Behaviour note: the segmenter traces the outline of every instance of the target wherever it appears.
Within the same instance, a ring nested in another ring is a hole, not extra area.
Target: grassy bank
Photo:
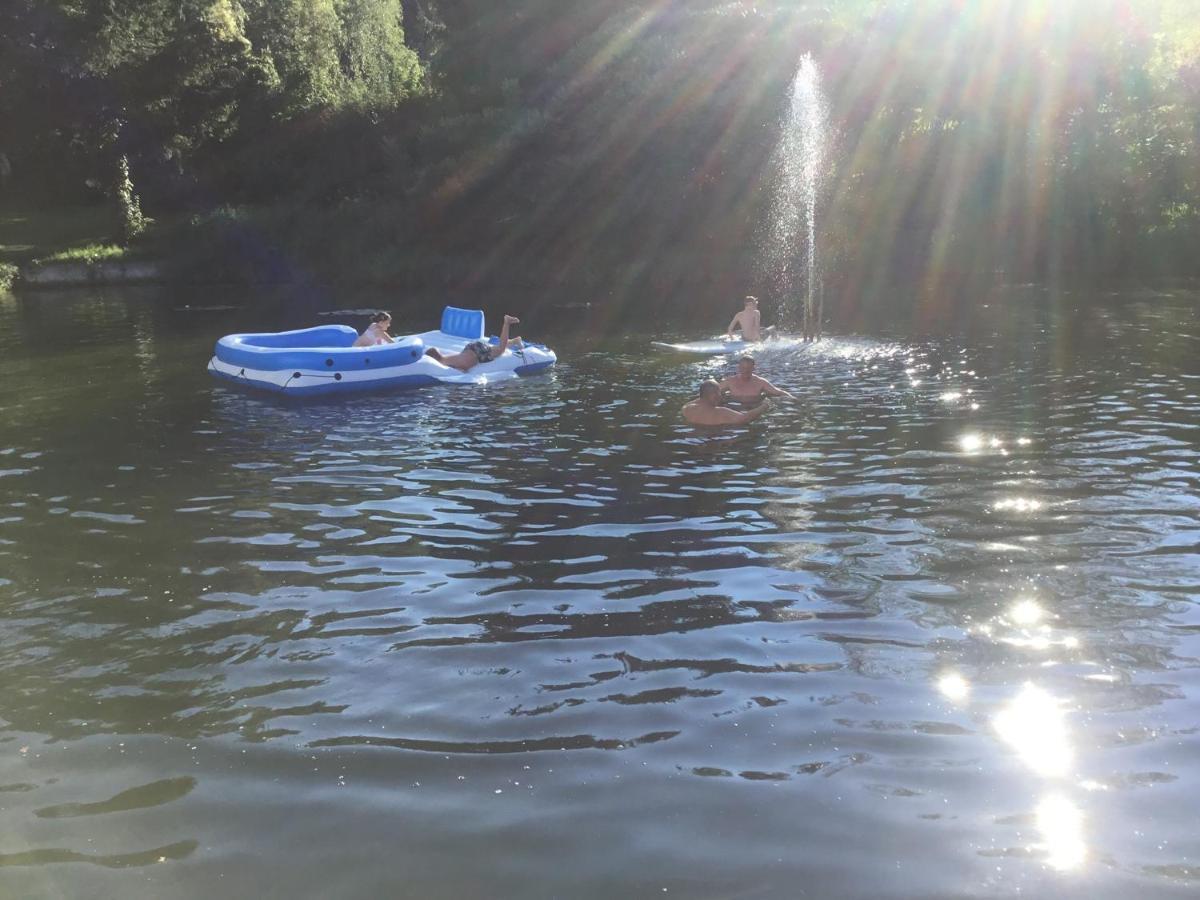
[[[120,257],[128,252],[115,241],[109,212],[103,205],[55,209],[33,208],[0,210],[0,263],[21,266],[37,261],[85,260]]]
[[[125,246],[118,240],[110,209],[103,205],[48,207],[33,205],[0,210],[0,289],[10,288],[21,268],[49,263],[89,263],[154,259],[170,259],[177,251],[169,242],[180,234],[169,217],[164,223],[147,219],[147,230],[131,245]]]

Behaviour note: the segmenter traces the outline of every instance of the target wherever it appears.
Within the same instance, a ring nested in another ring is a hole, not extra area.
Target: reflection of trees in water
[[[267,653],[305,622],[306,614],[298,610],[261,611],[199,626],[185,624],[191,614],[212,618],[215,604],[198,605],[177,619],[144,626],[152,601],[132,600],[122,605],[130,614],[128,621],[114,621],[113,608],[106,608],[100,621],[91,621],[83,610],[72,610],[72,626],[66,636],[58,622],[33,625],[12,636],[11,651],[21,654],[21,662],[9,665],[5,680],[12,686],[0,703],[0,710],[12,729],[45,735],[49,740],[72,740],[95,734],[154,733],[187,738],[236,732],[253,741],[295,732],[290,729],[269,729],[265,726],[277,718],[339,712],[345,707],[318,702],[276,708],[257,701],[274,693],[317,687],[324,679],[277,679],[239,687],[229,685],[232,676],[246,677],[246,669],[225,669],[232,664],[244,665]],[[187,677],[188,671],[202,671],[206,674]]]
[[[469,626],[478,630],[473,635],[425,639],[412,633],[391,649],[405,649],[410,647],[486,643],[504,643],[546,639],[615,638],[686,632],[758,621],[778,621],[753,605],[734,602],[727,597],[711,596],[695,596],[687,599],[647,603],[636,609],[610,612],[536,613],[525,615],[498,612],[458,617],[429,617],[424,620],[426,626],[447,625]],[[748,667],[741,671],[781,671],[787,667]]]
[[[196,779],[190,776],[185,776],[158,780],[151,783],[130,788],[103,800],[83,803],[71,802],[36,809],[33,814],[40,818],[71,818],[121,812],[163,805],[186,796],[196,787]]]
[[[117,869],[157,865],[167,860],[180,860],[188,858],[200,846],[197,840],[185,840],[146,850],[115,854],[88,853],[62,848],[46,848],[20,852],[0,854],[0,867],[11,866],[42,866],[59,863],[88,863],[106,868]]]

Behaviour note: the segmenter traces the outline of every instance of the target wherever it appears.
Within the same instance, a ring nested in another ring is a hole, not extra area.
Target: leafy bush
[[[141,209],[139,197],[134,191],[130,176],[128,158],[122,155],[117,161],[115,182],[113,189],[114,199],[116,204],[117,230],[121,237],[123,243],[127,245],[144,232],[146,227],[146,221]]]
[[[0,292],[9,291],[19,275],[19,271],[17,267],[11,264],[0,262]]]

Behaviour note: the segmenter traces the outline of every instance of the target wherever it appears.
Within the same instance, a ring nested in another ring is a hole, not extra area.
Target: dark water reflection
[[[676,411],[698,380],[724,365],[648,354],[643,339],[585,338],[529,320],[529,333],[551,339],[565,359],[553,375],[514,383],[304,404],[280,403],[209,384],[203,369],[213,337],[267,315],[126,292],[0,299],[0,675],[0,878],[13,896],[289,896],[732,897],[1193,896],[1200,885],[1200,682],[1200,339],[1195,296],[1113,298],[1089,308],[1020,291],[983,310],[970,336],[833,338],[814,348],[765,351],[759,371],[804,398],[737,435],[705,436],[681,425]]]

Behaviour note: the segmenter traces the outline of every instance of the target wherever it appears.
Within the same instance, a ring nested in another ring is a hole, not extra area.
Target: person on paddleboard
[[[764,398],[758,406],[746,411],[739,411],[720,405],[722,397],[720,387],[716,381],[710,379],[705,381],[700,385],[698,397],[684,406],[682,412],[684,419],[691,425],[712,426],[744,425],[755,420],[770,408],[770,401]]]
[[[725,334],[726,339],[732,340],[734,331],[740,330],[742,340],[748,342],[758,342],[769,336],[773,330],[772,326],[764,329],[761,325],[761,316],[758,306],[758,298],[748,295],[744,299],[744,308],[734,316]]]
[[[755,360],[751,355],[744,355],[738,359],[736,374],[727,377],[719,383],[719,389],[731,399],[741,402],[752,402],[761,400],[765,396],[783,397],[791,400],[798,399],[787,391],[777,387],[767,380],[754,374]]]

